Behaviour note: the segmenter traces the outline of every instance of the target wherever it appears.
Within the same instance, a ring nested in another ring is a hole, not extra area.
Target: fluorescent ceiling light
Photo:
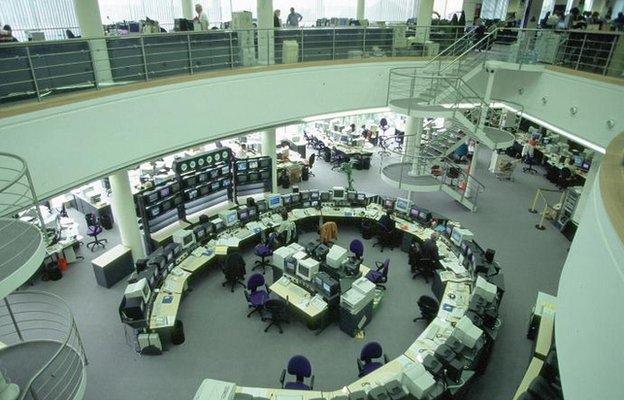
[[[355,110],[343,112],[312,116],[312,117],[303,118],[302,121],[305,122],[311,122],[321,120],[343,117],[361,114],[368,114],[389,112],[391,108],[387,107],[380,107],[378,108],[374,108]]]

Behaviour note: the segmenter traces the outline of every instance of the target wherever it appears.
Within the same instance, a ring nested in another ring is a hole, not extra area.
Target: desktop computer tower
[[[356,314],[353,314],[346,309],[340,306],[339,326],[342,331],[353,337],[369,323],[372,317],[373,301],[370,301],[361,311]]]

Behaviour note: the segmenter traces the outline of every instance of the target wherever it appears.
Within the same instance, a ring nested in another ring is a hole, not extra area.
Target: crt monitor
[[[292,201],[290,202],[294,205],[295,204],[299,204],[301,201],[301,197],[300,193],[294,193],[291,195]]]
[[[391,210],[394,208],[394,203],[395,203],[393,199],[387,198],[389,199],[385,199],[383,205],[384,209]]]
[[[249,180],[252,181],[256,181],[260,180],[260,174],[256,172],[257,173],[250,173],[249,176]]]
[[[236,224],[238,221],[238,215],[237,210],[229,210],[222,212],[219,214],[221,218],[224,222],[226,227],[229,227]]]
[[[221,173],[222,175],[226,175],[229,174],[230,169],[229,166],[230,165],[226,165],[221,168]]]
[[[264,168],[269,167],[271,163],[271,160],[268,158],[264,158],[259,161],[260,166]]]
[[[161,207],[157,205],[152,207],[151,206],[148,210],[148,213],[150,217],[150,218],[154,218],[159,215],[161,210],[160,208]]]
[[[211,189],[214,193],[214,191],[218,191],[220,188],[220,182],[213,182],[211,185]]]
[[[302,207],[307,208],[311,207],[311,202],[309,201],[305,201],[302,203]]]
[[[310,192],[310,200],[318,200],[320,199],[320,195],[318,190],[313,190],[311,191]]]
[[[291,194],[286,194],[282,196],[282,202],[284,206],[290,206],[292,203],[292,198]]]
[[[255,206],[250,206],[252,207],[248,207],[248,218],[251,219],[255,218],[257,214],[257,207]]]
[[[394,210],[398,212],[407,214],[410,210],[411,201],[407,199],[398,197],[395,202]]]
[[[444,232],[446,236],[451,237],[454,226],[451,224],[447,224]]]
[[[197,183],[197,176],[195,175],[193,175],[186,178],[185,177],[184,183],[186,188],[190,188],[194,187]]]
[[[243,221],[247,221],[249,218],[249,209],[245,206],[238,208],[238,216],[239,220]]]
[[[195,244],[195,238],[193,232],[189,230],[178,230],[180,231],[176,231],[173,235],[173,242],[175,243],[179,243],[185,249]]]
[[[581,167],[584,161],[583,157],[581,156],[576,155],[575,157],[574,155],[574,165],[578,167]]]
[[[239,183],[243,183],[247,182],[247,180],[248,176],[245,174],[238,174],[236,178],[237,182]]]
[[[256,203],[256,205],[258,213],[262,213],[267,211],[268,207],[267,201],[263,199],[262,200],[258,200]]]
[[[161,189],[160,190],[160,197],[163,198],[164,198],[170,195],[171,193],[171,188],[170,186],[166,186]]]
[[[366,201],[366,194],[364,193],[357,193],[356,198],[356,199],[358,203],[365,203]]]
[[[202,172],[204,173],[197,174],[199,183],[207,182],[208,180],[208,173],[206,172]]]
[[[159,197],[159,192],[157,191],[151,191],[143,194],[143,198],[145,203],[150,204],[155,202],[158,201]]]
[[[277,194],[273,194],[267,197],[268,204],[268,208],[271,209],[276,209],[282,206],[282,199],[281,195]]]
[[[428,222],[432,219],[432,215],[429,211],[424,209],[420,209],[418,218],[422,223]]]
[[[248,164],[249,169],[257,169],[259,165],[258,161],[256,160],[251,160],[253,161],[249,161]]]
[[[289,274],[287,275],[295,276],[297,268],[298,262],[296,258],[291,256],[287,257],[284,261],[284,273]]]
[[[313,207],[317,207],[319,206],[319,202],[318,200],[314,200],[310,202],[310,206]]]
[[[206,235],[206,231],[204,226],[202,225],[199,226],[193,229],[193,232],[195,236],[195,240],[198,242],[201,242],[205,236]]]
[[[178,182],[173,182],[175,183],[171,184],[171,191],[174,193],[178,192],[180,189],[180,183]]]
[[[215,168],[209,171],[209,173],[211,178],[213,179],[218,177],[219,175],[219,169],[217,168]]]
[[[261,179],[264,180],[268,180],[270,177],[270,172],[268,171],[262,171],[260,175],[261,175]]]
[[[300,191],[301,201],[308,201],[310,198],[310,192],[308,191]]]
[[[328,202],[331,200],[331,196],[329,192],[325,191],[324,191],[320,193],[320,201],[323,202]]]
[[[585,171],[588,171],[590,168],[592,163],[585,161],[581,164],[580,168]]]
[[[187,197],[190,202],[198,197],[198,190],[196,189],[192,189],[187,192]]]
[[[353,203],[357,201],[357,192],[353,191],[348,191],[347,194],[347,200],[349,203]]]
[[[419,208],[415,207],[412,207],[410,210],[409,215],[412,220],[414,220],[418,219],[419,215]]]
[[[331,191],[331,193],[333,201],[342,201],[346,200],[346,190],[342,187],[333,187]]]
[[[247,161],[237,161],[236,166],[236,170],[239,171],[243,171],[247,170]]]

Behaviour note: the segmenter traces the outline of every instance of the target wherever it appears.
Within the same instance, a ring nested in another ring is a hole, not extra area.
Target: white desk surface
[[[536,357],[533,357],[525,374],[513,398],[515,400],[519,398],[521,394],[523,394],[528,388],[533,379],[538,376],[540,372],[544,362]]]
[[[160,291],[157,295],[155,300],[152,306],[152,310],[150,318],[149,329],[155,330],[173,327],[177,316],[182,295],[179,293],[171,293],[163,291]]]
[[[405,366],[413,362],[409,358],[401,354],[400,356],[388,362],[388,363],[367,375],[347,386],[348,392],[353,392],[362,390],[366,391],[374,387],[382,385],[386,382],[402,372]]]
[[[104,253],[96,258],[92,260],[92,264],[100,268],[104,268],[117,259],[125,254],[131,250],[129,248],[120,244],[108,250]]]

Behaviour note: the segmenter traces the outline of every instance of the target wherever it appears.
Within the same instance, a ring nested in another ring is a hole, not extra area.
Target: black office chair
[[[264,306],[264,310],[269,313],[269,317],[263,318],[263,321],[270,321],[269,325],[267,325],[263,332],[267,332],[272,326],[276,326],[281,334],[283,334],[282,323],[290,323],[288,316],[287,302],[281,299],[270,299],[265,302]]]
[[[426,258],[420,258],[416,261],[415,266],[415,271],[412,275],[412,279],[416,279],[416,277],[421,276],[424,278],[426,283],[429,283],[429,278],[433,278],[435,269],[435,263],[432,259]]]
[[[570,169],[566,167],[563,167],[559,173],[559,177],[557,181],[557,186],[561,189],[565,189],[570,186],[571,186],[572,179],[572,173]]]
[[[373,247],[380,247],[380,252],[383,252],[384,248],[389,248],[393,250],[395,246],[395,235],[396,229],[388,229],[383,225],[377,222],[376,228],[377,242],[373,244]]]
[[[315,175],[312,170],[315,162],[316,156],[316,154],[312,153],[309,158],[308,161],[308,166],[309,170],[308,175],[311,176],[315,176]]]
[[[420,320],[424,320],[429,323],[436,317],[439,309],[439,304],[437,300],[432,297],[426,295],[422,295],[417,302],[421,315],[413,320],[414,323]]]
[[[222,284],[222,288],[229,284],[231,292],[234,292],[234,288],[238,285],[242,286],[244,288],[246,287],[243,281],[245,274],[245,262],[243,258],[240,253],[233,253],[227,256],[223,270],[224,275],[226,280]]]

